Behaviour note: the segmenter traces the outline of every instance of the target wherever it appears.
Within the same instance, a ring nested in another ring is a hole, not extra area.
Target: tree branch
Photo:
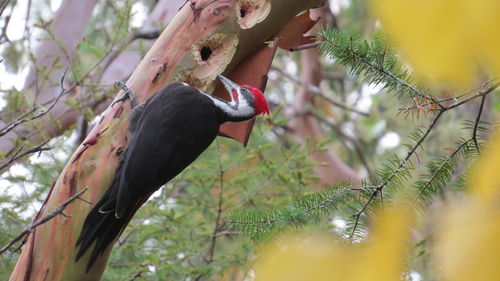
[[[355,214],[355,223],[349,239],[352,239],[359,222],[360,216],[364,213],[368,206],[373,200],[373,199],[377,194],[377,192],[381,192],[404,167],[408,163],[410,158],[416,151],[419,146],[421,146],[424,141],[436,125],[441,116],[446,112],[457,107],[466,103],[478,97],[484,97],[491,92],[497,88],[500,84],[497,82],[485,88],[479,89],[478,92],[468,97],[461,101],[458,101],[450,105],[446,106],[441,105],[441,108],[439,109],[437,114],[429,126],[424,134],[419,138],[414,146],[410,150],[405,157],[394,171],[381,183],[377,185],[368,200],[359,212]]]
[[[472,140],[474,141],[474,144],[478,153],[479,155],[480,153],[480,151],[477,139],[477,130],[479,125],[482,112],[484,107],[486,96],[487,95],[483,95],[481,101],[476,119],[474,125],[472,136]]]
[[[299,78],[292,75],[272,65],[271,70],[275,71],[281,74],[290,80],[304,87],[310,92],[331,104],[342,109],[367,117],[369,117],[371,113],[364,112],[335,101],[328,97],[326,97],[318,87],[309,83],[305,83],[300,80]]]
[[[87,192],[88,186],[79,192],[72,196],[52,212],[46,216],[39,220],[38,220],[26,228],[17,236],[3,247],[0,250],[0,254],[2,254],[6,251],[15,243],[30,233],[34,230],[39,226],[47,222],[58,215],[66,216],[64,213],[65,208],[72,202],[77,199],[81,199],[80,197],[86,190]],[[87,202],[89,201],[84,201]]]
[[[50,150],[53,148],[51,147],[42,147],[50,141],[46,139],[46,141],[39,145],[33,147],[21,153],[20,153],[24,147],[25,146],[21,146],[8,161],[0,165],[0,171],[1,171],[16,161],[25,156],[33,153],[45,151]]]
[[[289,51],[293,52],[308,49],[315,48],[319,46],[322,42],[323,41],[318,41],[316,42],[315,42],[298,46],[290,48]]]
[[[22,124],[27,122],[32,121],[43,116],[53,109],[53,108],[59,100],[60,99],[62,95],[66,93],[66,91],[64,87],[64,81],[68,70],[67,66],[62,76],[60,81],[60,85],[61,89],[60,92],[55,98],[50,106],[46,109],[41,111],[35,115],[31,117],[25,118],[26,114],[24,115],[20,118],[6,126],[0,130],[0,137],[3,136],[18,126]],[[39,108],[35,107],[30,111],[29,110],[28,114],[33,112],[37,110]]]

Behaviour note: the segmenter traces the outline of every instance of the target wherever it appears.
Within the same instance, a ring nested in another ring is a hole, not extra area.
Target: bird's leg
[[[114,101],[111,106],[114,106],[115,103],[126,101],[124,100],[130,99],[131,103],[131,108],[135,108],[138,104],[137,100],[133,92],[121,81],[117,81],[116,83],[115,81],[115,87],[119,87],[123,90],[124,94],[122,97]]]

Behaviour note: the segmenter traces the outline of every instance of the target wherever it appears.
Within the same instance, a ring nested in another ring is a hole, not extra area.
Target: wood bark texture
[[[173,80],[183,81],[210,93],[215,86],[216,75],[223,72],[230,76],[232,71],[237,71],[239,64],[264,46],[265,42],[272,39],[288,21],[301,11],[321,5],[323,0],[201,0],[186,3],[163,32],[136,69],[126,84],[136,94],[139,101],[144,101]],[[127,144],[127,131],[130,102],[116,104],[105,111],[102,118],[72,156],[56,182],[46,201],[37,217],[42,218],[60,205],[64,201],[84,188],[89,188],[82,196],[86,201],[97,202],[110,185],[119,162],[119,156]],[[84,272],[90,250],[75,264],[75,243],[85,218],[92,206],[81,200],[74,200],[65,210],[66,216],[58,216],[38,228],[28,236],[20,257],[10,279],[15,280],[99,280],[105,268],[111,247],[96,262],[89,272]]]

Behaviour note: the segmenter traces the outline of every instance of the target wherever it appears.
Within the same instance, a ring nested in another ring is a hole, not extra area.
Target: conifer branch
[[[449,157],[445,159],[435,171],[432,175],[430,179],[427,180],[424,186],[420,188],[420,191],[416,198],[415,197],[414,205],[418,202],[432,185],[438,178],[442,177],[443,172],[450,164],[459,153],[468,146],[468,145],[472,140],[473,139],[469,139],[459,145],[449,156]],[[447,173],[447,178],[451,177],[451,173]]]
[[[364,73],[368,81],[375,84],[384,84],[384,88],[396,92],[397,95],[407,101],[415,98],[424,99],[436,102],[434,98],[413,85],[413,79],[406,68],[400,64],[393,49],[387,44],[387,40],[384,36],[381,31],[378,31],[373,42],[371,44],[366,41],[360,42],[356,36],[350,36],[332,28],[329,28],[322,31],[320,35],[323,41],[320,45],[320,49],[327,55],[341,64],[350,68],[352,74],[357,75]],[[439,103],[438,107],[443,107]]]
[[[309,221],[318,219],[324,215],[336,210],[341,206],[347,205],[357,199],[354,195],[358,192],[366,190],[362,188],[351,188],[347,182],[317,193],[306,195],[289,206],[265,212],[245,211],[239,210],[231,214],[228,226],[233,230],[250,237],[254,240],[261,241],[273,233],[280,232],[292,226],[299,226],[307,224]]]
[[[411,147],[405,158],[399,162],[396,169],[395,169],[386,177],[384,181],[377,185],[368,200],[364,205],[360,211],[355,215],[355,222],[351,234],[350,239],[352,239],[358,225],[360,217],[366,210],[377,194],[378,192],[382,192],[385,187],[400,173],[405,169],[405,166],[409,161],[411,157],[422,144],[436,125],[441,116],[446,112],[479,97],[484,97],[490,93],[498,87],[500,83],[495,83],[482,89],[480,89],[474,94],[468,97],[463,100],[459,101],[447,106],[443,106],[438,110],[436,115],[424,134],[419,137],[415,145]],[[452,156],[456,155],[460,149],[458,149]],[[468,141],[473,141],[474,137],[474,132],[473,137]],[[480,121],[477,120],[476,123]]]

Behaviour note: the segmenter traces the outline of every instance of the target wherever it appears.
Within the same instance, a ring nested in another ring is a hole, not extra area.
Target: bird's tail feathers
[[[75,245],[79,247],[76,257],[77,261],[95,244],[87,264],[86,271],[89,271],[95,261],[106,249],[111,244],[112,244],[125,228],[132,217],[135,213],[138,207],[130,205],[125,214],[120,218],[115,217],[114,212],[116,200],[112,196],[114,186],[112,185],[97,204],[92,209],[87,216],[80,234]]]
[[[105,214],[106,213],[110,213],[115,211],[116,199],[114,198],[111,199],[103,203],[101,207],[99,208],[98,212],[101,213]]]

